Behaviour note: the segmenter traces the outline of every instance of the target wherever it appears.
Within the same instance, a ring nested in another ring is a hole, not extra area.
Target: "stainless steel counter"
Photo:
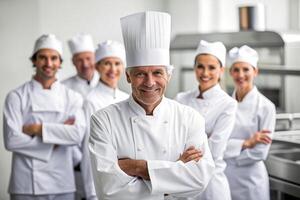
[[[300,131],[281,131],[275,133],[273,138],[273,142],[271,146],[268,158],[265,162],[269,174],[270,180],[270,189],[276,193],[275,198],[273,195],[273,199],[279,200],[290,199],[300,199]],[[289,197],[287,198],[287,194]]]
[[[291,130],[289,131],[278,131],[274,133],[273,140],[276,141],[281,141],[293,144],[296,144],[296,147],[298,143],[300,145],[300,130]],[[292,147],[294,145],[288,145]],[[300,146],[298,147],[300,148]]]

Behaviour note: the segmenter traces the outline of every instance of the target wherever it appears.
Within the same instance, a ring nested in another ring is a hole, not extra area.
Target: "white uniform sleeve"
[[[57,123],[43,123],[42,129],[43,137],[42,135],[43,141],[43,142],[61,145],[68,145],[81,144],[82,141],[85,133],[86,124],[85,119],[84,113],[82,107],[82,99],[79,95],[74,101],[67,114],[70,116],[75,118],[75,123],[72,125],[66,125],[62,123],[61,124]]]
[[[244,141],[245,140],[239,140],[235,139],[231,141],[229,148],[235,149],[235,154],[234,151],[231,151],[231,155],[235,157],[236,157],[237,164],[241,166],[243,165],[247,165],[252,164],[258,161],[265,160],[267,157],[269,151],[270,145],[269,143],[268,145],[262,144],[257,144],[254,148],[242,150],[242,145]],[[271,131],[270,135],[271,139],[273,134],[274,133],[276,112],[275,108],[272,104],[272,107],[267,107],[267,106],[262,109],[259,116],[258,117],[258,130],[269,130]],[[234,143],[239,145],[239,147],[233,147]],[[240,148],[239,155],[237,155],[238,151]],[[234,155],[236,154],[237,156]]]
[[[6,149],[10,151],[22,154],[27,156],[45,161],[49,161],[53,148],[53,144],[47,144],[43,143],[41,138],[36,136],[32,137],[22,132],[23,122],[23,116],[21,108],[21,98],[17,93],[11,92],[13,93],[9,93],[5,101],[4,112],[3,126],[4,132],[4,141]]]
[[[143,195],[149,196],[150,192],[145,183],[141,179],[134,177],[129,176],[119,168],[118,161],[117,153],[112,141],[110,134],[111,133],[109,123],[107,118],[104,113],[98,114],[97,112],[97,116],[92,115],[91,120],[91,128],[89,142],[89,151],[90,149],[91,162],[95,186],[98,198],[101,199],[116,199],[114,200],[123,199],[142,199]]]
[[[82,149],[83,157],[80,165],[81,169],[82,179],[84,183],[84,188],[87,200],[88,198],[89,200],[92,196],[96,196],[95,188],[93,178],[92,171],[91,167],[90,154],[88,146],[90,133],[90,121],[91,116],[94,111],[93,105],[89,101],[85,100],[83,107],[85,115],[86,121],[86,130],[84,138],[82,144]]]
[[[187,163],[184,163],[180,161],[175,162],[167,161],[155,160],[151,160],[147,161],[149,176],[150,176],[151,184],[152,185],[148,184],[152,194],[172,194],[172,196],[183,197],[190,197],[195,196],[204,191],[206,187],[212,176],[215,167],[208,144],[207,137],[205,133],[205,126],[204,119],[195,110],[195,114],[191,116],[186,116],[189,122],[187,125],[189,128],[189,132],[187,140],[186,147],[187,148],[192,145],[196,147],[201,149],[204,153],[204,155],[199,162],[192,161]]]
[[[213,128],[213,131],[210,136],[208,140],[210,149],[212,154],[212,156],[216,164],[218,164],[218,161],[223,159],[228,141],[229,139],[234,126],[236,110],[237,108],[237,104],[238,103],[234,102],[227,106],[225,113],[224,111],[218,118]]]

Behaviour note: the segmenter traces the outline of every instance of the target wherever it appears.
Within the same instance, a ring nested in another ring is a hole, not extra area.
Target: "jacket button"
[[[137,149],[137,151],[141,151],[142,150],[139,146]]]

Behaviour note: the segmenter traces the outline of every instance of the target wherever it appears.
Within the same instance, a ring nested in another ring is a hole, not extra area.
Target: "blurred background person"
[[[88,147],[88,141],[90,133],[90,117],[94,112],[107,106],[114,103],[127,99],[129,95],[126,93],[118,89],[118,82],[124,70],[124,66],[126,62],[125,57],[125,51],[124,47],[121,43],[114,41],[109,40],[99,44],[95,54],[96,56],[96,69],[100,75],[100,79],[98,83],[94,89],[88,94],[84,103],[84,110],[86,118],[87,126],[85,137],[84,141],[82,145],[82,151],[83,155],[81,165],[82,172],[85,190],[96,198],[96,194],[94,186],[92,173],[91,169],[89,152]]]
[[[75,91],[80,93],[84,100],[87,95],[97,84],[99,80],[99,76],[95,68],[95,50],[92,38],[89,34],[80,33],[76,35],[68,41],[69,48],[72,55],[72,62],[76,69],[77,74],[61,82],[71,89]],[[92,199],[96,197],[94,190],[89,188],[93,186],[92,180],[83,177],[84,175],[81,171],[80,164],[82,157],[82,145],[73,147],[74,168],[76,185],[76,200],[87,199]]]
[[[6,97],[4,109],[4,139],[6,149],[13,152],[12,169],[10,180],[9,191],[12,200],[26,200],[33,199],[46,200],[50,199],[67,200],[73,200],[75,189],[72,153],[72,146],[81,143],[84,135],[85,125],[84,114],[82,108],[83,101],[81,95],[69,89],[56,80],[56,75],[62,63],[62,45],[55,35],[50,34],[48,35],[43,35],[37,39],[31,59],[36,71],[32,79],[16,89],[12,90]]]
[[[223,159],[229,137],[232,131],[234,123],[237,104],[221,87],[219,83],[220,79],[224,72],[226,56],[226,49],[222,42],[209,42],[201,40],[198,46],[194,62],[194,70],[196,78],[199,83],[198,87],[196,89],[180,93],[176,96],[176,100],[197,110],[205,118],[205,131],[208,137],[209,146],[216,166],[216,170],[212,179],[204,192],[195,199],[231,200],[229,185],[226,177],[224,171],[226,167],[226,163]]]
[[[272,135],[275,127],[275,117],[276,113],[275,106],[272,102],[260,93],[254,84],[254,79],[258,74],[258,69],[257,65],[258,59],[258,55],[255,50],[245,45],[239,48],[235,47],[229,51],[230,66],[230,74],[235,84],[235,88],[232,97],[238,101],[238,106],[234,128],[230,137],[225,155],[227,166],[225,173],[228,179],[231,190],[232,200],[270,200],[269,179],[267,170],[263,161],[267,158],[271,142]]]
[[[77,74],[61,82],[68,87],[75,91],[80,93],[84,97],[96,86],[99,80],[99,76],[95,69],[95,50],[93,42],[92,37],[88,34],[81,33],[76,35],[68,41],[69,48],[72,54],[72,62],[76,69]]]
[[[100,79],[97,85],[88,95],[84,104],[84,108],[88,118],[96,111],[109,105],[126,99],[130,96],[128,94],[118,89],[118,83],[124,71],[124,68],[126,64],[126,59],[124,45],[116,41],[107,40],[99,44],[96,50],[95,56],[96,58],[95,63],[96,69],[100,75]]]

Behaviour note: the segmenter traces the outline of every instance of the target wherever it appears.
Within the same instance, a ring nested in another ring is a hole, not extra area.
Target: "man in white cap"
[[[55,76],[62,63],[62,47],[61,43],[53,34],[49,35],[43,35],[36,41],[33,53],[31,59],[36,71],[32,79],[16,89],[12,90],[6,97],[4,109],[4,140],[6,149],[13,152],[12,171],[10,179],[9,190],[12,200],[20,200],[35,199],[44,200],[48,199],[73,200],[75,189],[72,156],[72,145],[80,144],[84,136],[85,124],[84,114],[82,108],[83,101],[81,95],[67,88],[58,81]]]
[[[99,74],[95,70],[95,50],[93,42],[91,35],[82,33],[76,35],[68,41],[69,48],[71,52],[72,56],[72,61],[76,69],[77,74],[61,82],[69,88],[81,94],[84,100],[88,94],[97,84],[99,80]],[[76,191],[76,199],[79,200],[83,198],[91,199],[95,197],[95,193],[90,193],[84,189],[93,183],[87,182],[83,180],[84,178],[80,168],[80,164],[82,157],[82,149],[78,146],[73,148],[74,166],[77,190]]]
[[[127,16],[121,19],[122,29],[126,52],[127,64],[126,73],[127,79],[132,88],[132,95],[128,100],[108,106],[92,115],[91,120],[91,131],[89,146],[97,195],[101,199],[128,199],[151,200],[164,199],[165,195],[170,194],[181,197],[192,197],[205,189],[214,171],[214,163],[212,159],[205,133],[204,120],[195,110],[164,97],[164,93],[172,71],[172,67],[169,63],[169,50],[171,23],[169,14],[160,12],[148,11]]]
[[[90,162],[90,157],[88,147],[88,140],[90,133],[90,118],[93,113],[111,104],[127,99],[129,96],[128,94],[118,89],[118,82],[122,73],[123,73],[125,62],[125,51],[124,46],[120,43],[116,41],[112,41],[108,40],[99,44],[95,54],[96,54],[96,68],[100,75],[100,79],[96,87],[88,94],[84,103],[84,110],[87,124],[87,128],[84,141],[82,145],[82,153],[83,153],[81,165],[81,171],[83,176],[84,186],[85,190],[87,194],[93,194],[93,197],[96,198],[96,194],[95,190]]]
[[[63,81],[63,84],[75,91],[80,93],[84,98],[97,84],[99,80],[99,76],[95,69],[95,56],[94,54],[95,50],[92,38],[89,34],[83,34],[83,33],[75,36],[68,41],[69,48],[72,54],[72,61],[77,71],[77,75],[71,77]]]

